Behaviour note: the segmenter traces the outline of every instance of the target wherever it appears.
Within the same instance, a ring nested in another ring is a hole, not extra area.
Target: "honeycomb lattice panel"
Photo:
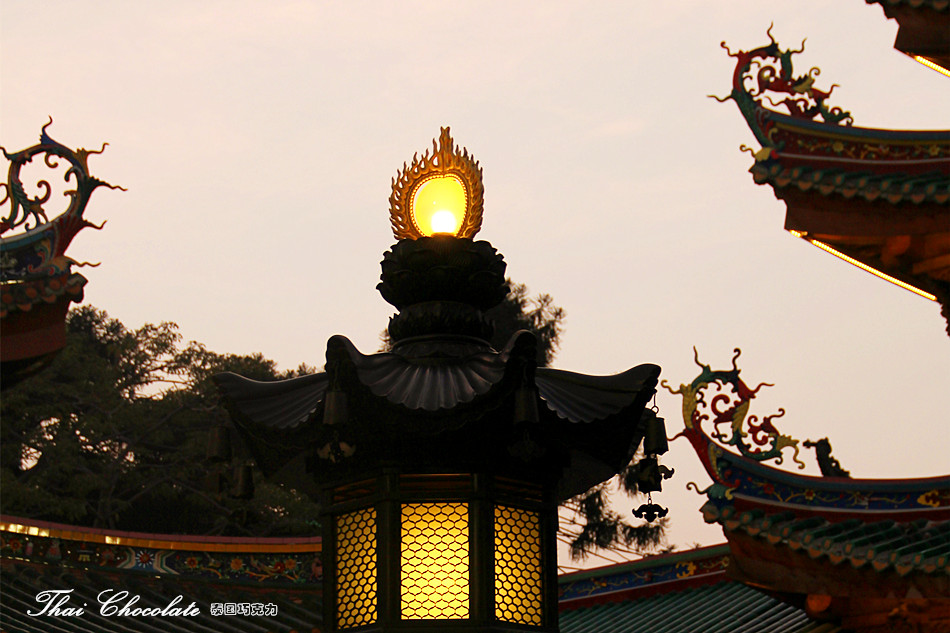
[[[469,520],[467,503],[421,503],[403,505],[401,516],[401,618],[406,619],[464,619],[469,617]]]
[[[342,515],[337,518],[336,532],[337,548],[337,610],[338,628],[343,629],[374,623],[377,616],[377,572],[376,549],[376,512],[374,507]]]
[[[542,587],[540,521],[538,514],[527,510],[496,505],[494,513],[495,581],[495,617],[501,621],[540,626],[542,622]]]

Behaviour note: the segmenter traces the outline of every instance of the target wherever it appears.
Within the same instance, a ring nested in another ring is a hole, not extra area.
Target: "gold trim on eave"
[[[286,553],[293,552],[321,552],[322,542],[287,543],[261,542],[216,542],[139,538],[73,530],[66,530],[13,523],[0,522],[0,531],[17,534],[91,543],[100,543],[111,545],[185,551],[213,551],[237,553],[252,552]]]
[[[950,70],[947,69],[923,57],[918,55],[914,55],[913,58],[914,60],[935,71],[944,75],[950,77]]]
[[[788,230],[792,235],[803,239],[817,247],[859,268],[891,283],[932,301],[937,301],[936,296],[907,283],[895,278],[849,256],[835,249],[829,245],[819,240],[809,237],[807,233],[794,230]]]

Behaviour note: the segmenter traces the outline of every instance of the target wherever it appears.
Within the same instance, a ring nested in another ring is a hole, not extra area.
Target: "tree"
[[[491,343],[495,349],[501,350],[518,330],[528,330],[535,334],[538,344],[538,367],[548,367],[555,357],[563,330],[563,322],[566,316],[564,309],[555,305],[551,296],[546,294],[540,294],[533,298],[529,297],[526,285],[515,283],[510,279],[506,279],[511,291],[502,302],[487,312],[487,316],[492,319],[495,327]]]
[[[229,369],[259,379],[287,378],[312,369],[304,366],[293,372],[278,373],[275,363],[258,354],[246,356],[216,354],[193,342],[183,346],[175,323],[148,324],[132,331],[102,311],[85,305],[72,311],[67,318],[67,346],[47,370],[5,392],[2,402],[0,485],[5,513],[90,526],[157,532],[257,534],[297,532],[312,533],[318,507],[299,493],[262,483],[253,500],[243,501],[207,492],[202,484],[209,468],[205,456],[210,428],[227,418],[209,376]]]
[[[635,555],[662,547],[667,524],[666,518],[656,522],[635,525],[610,506],[609,493],[613,490],[626,493],[630,498],[637,495],[635,466],[631,464],[617,477],[565,502],[562,507],[558,538],[570,546],[571,555],[574,560],[582,560],[598,550],[614,549]],[[522,329],[532,331],[538,339],[538,366],[549,367],[557,352],[566,314],[563,308],[555,305],[551,295],[545,294],[529,297],[527,287],[508,279],[511,291],[503,302],[488,312],[495,325],[492,346],[500,350],[515,332]]]

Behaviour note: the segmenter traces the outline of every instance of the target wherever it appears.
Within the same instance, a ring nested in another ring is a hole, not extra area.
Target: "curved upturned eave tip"
[[[590,375],[554,369],[539,369],[536,378],[539,394],[548,409],[557,414],[559,418],[575,423],[593,423],[611,418],[631,409],[645,407],[648,399],[654,394],[661,369],[657,364],[640,364],[616,375]]]

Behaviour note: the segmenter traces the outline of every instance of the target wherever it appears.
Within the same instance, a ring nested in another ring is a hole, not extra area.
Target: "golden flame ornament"
[[[449,127],[443,127],[438,141],[433,140],[432,154],[428,150],[421,158],[414,154],[411,165],[404,164],[392,181],[392,193],[390,197],[390,213],[395,239],[415,239],[437,235],[448,235],[460,238],[472,238],[478,231],[481,224],[483,205],[482,169],[464,147],[461,151],[455,149]]]

